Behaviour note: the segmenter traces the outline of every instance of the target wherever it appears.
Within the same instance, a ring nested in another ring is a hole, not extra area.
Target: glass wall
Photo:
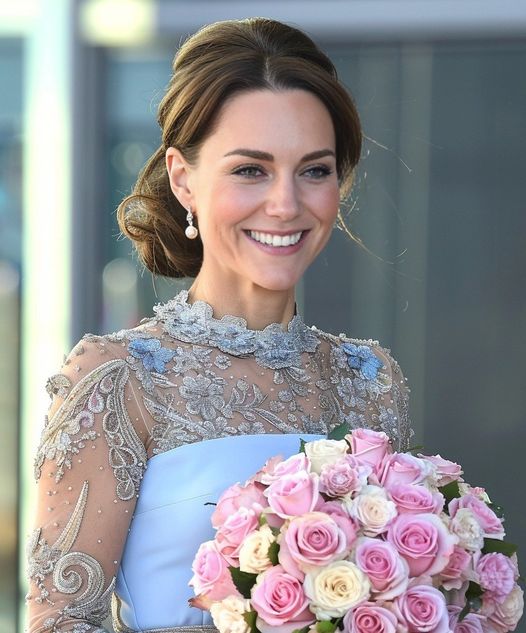
[[[0,101],[0,339],[1,343],[0,362],[0,417],[2,425],[2,440],[0,444],[0,574],[0,631],[14,631],[16,619],[17,571],[17,552],[18,472],[18,404],[19,382],[20,318],[20,292],[22,209],[21,129],[23,64],[22,41],[15,39],[0,39],[0,76],[2,83],[2,97]]]

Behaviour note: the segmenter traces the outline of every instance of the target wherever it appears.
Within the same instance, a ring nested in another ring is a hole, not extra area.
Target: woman
[[[122,230],[134,240],[144,264],[157,275],[196,277],[190,289],[156,309],[156,315],[135,328],[107,336],[87,336],[73,349],[60,373],[50,379],[48,387],[53,401],[35,463],[39,497],[36,526],[29,545],[31,631],[92,631],[103,625],[113,592],[114,627],[124,631],[176,630],[180,627],[205,628],[211,624],[208,614],[188,607],[192,559],[199,544],[210,537],[210,505],[229,484],[245,478],[271,455],[297,452],[298,440],[324,434],[343,422],[387,431],[398,449],[408,442],[407,391],[397,363],[376,343],[336,337],[306,326],[295,312],[294,289],[302,274],[326,244],[337,216],[340,197],[347,193],[360,152],[361,130],[352,100],[338,82],[332,63],[302,32],[280,23],[260,18],[212,24],[189,39],[176,55],[172,80],[158,112],[164,141],[140,175],[134,193],[118,209]]]

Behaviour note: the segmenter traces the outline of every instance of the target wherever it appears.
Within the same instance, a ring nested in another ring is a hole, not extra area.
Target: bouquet
[[[359,428],[348,433],[341,430],[328,439],[301,443],[300,452],[287,459],[273,457],[246,483],[233,485],[222,494],[211,517],[215,538],[202,544],[193,560],[191,585],[196,595],[189,604],[210,611],[219,633],[337,633],[337,629],[347,633],[503,633],[514,630],[523,612],[523,593],[517,583],[519,575],[514,545],[505,542],[500,509],[492,504],[484,489],[464,483],[460,466],[440,457],[393,452],[386,433]]]

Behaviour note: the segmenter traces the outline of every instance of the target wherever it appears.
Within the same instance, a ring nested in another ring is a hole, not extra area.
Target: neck
[[[215,318],[220,318],[226,315],[238,316],[245,319],[249,329],[261,330],[271,323],[279,323],[285,328],[294,316],[295,302],[294,288],[283,291],[274,291],[251,285],[245,289],[218,287],[201,280],[198,275],[189,291],[189,299],[190,303],[200,300],[204,301],[212,306]]]

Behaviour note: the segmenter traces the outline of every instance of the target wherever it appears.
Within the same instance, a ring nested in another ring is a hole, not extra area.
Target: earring
[[[188,239],[195,239],[198,235],[198,229],[193,226],[193,215],[190,207],[189,206],[186,218],[188,225],[185,230],[185,234]]]

